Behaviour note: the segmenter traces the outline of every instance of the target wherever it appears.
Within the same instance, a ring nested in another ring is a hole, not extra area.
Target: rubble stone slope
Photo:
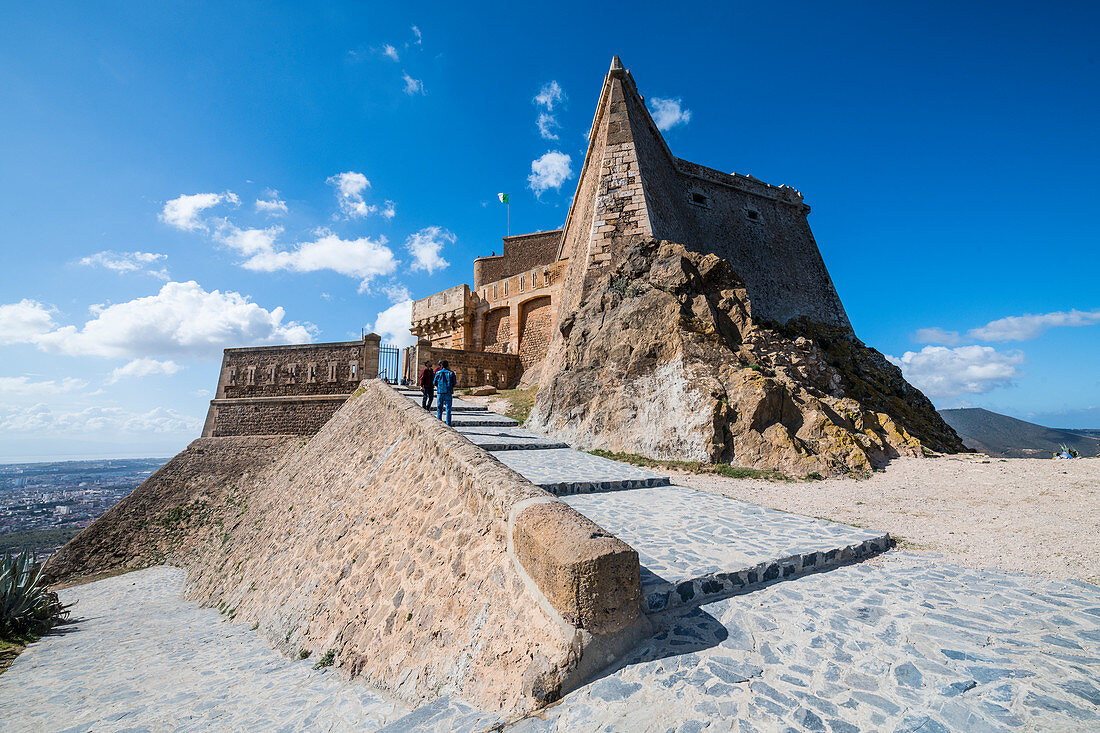
[[[489,710],[527,711],[554,700],[608,660],[621,633],[632,632],[641,607],[638,553],[506,467],[387,386],[369,379],[312,439],[292,437],[206,438],[197,440],[128,498],[82,533],[49,563],[54,580],[114,568],[169,564],[187,569],[187,595],[234,618],[250,621],[270,643],[296,659],[302,650],[319,658],[331,651],[339,668],[414,704],[449,693]]]
[[[652,238],[637,238],[628,243],[619,264],[601,277],[574,311],[560,317],[556,359],[546,364],[530,425],[571,443],[668,459],[707,461],[781,470],[795,474],[866,472],[899,455],[921,456],[924,450],[961,451],[965,448],[923,394],[905,382],[896,366],[843,330],[797,320],[781,325],[754,320],[744,284],[725,259]]]

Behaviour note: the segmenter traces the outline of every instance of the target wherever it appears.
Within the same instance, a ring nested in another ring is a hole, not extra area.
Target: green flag
[[[498,193],[498,198],[502,204],[509,204],[509,193]]]

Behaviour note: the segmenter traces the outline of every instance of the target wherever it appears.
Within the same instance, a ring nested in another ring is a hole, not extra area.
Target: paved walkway
[[[997,572],[980,572],[940,564],[935,558],[893,552],[887,557],[775,583],[752,592],[677,613],[660,614],[662,628],[654,639],[643,643],[618,670],[568,695],[561,703],[507,729],[512,733],[539,731],[816,731],[981,732],[1010,730],[1065,731],[1100,730],[1100,587],[1076,581],[1060,583]]]

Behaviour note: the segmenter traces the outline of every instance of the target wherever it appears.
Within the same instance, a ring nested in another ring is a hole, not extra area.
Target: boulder
[[[484,385],[471,388],[469,394],[472,396],[490,396],[498,393],[498,390],[494,386],[488,385]]]

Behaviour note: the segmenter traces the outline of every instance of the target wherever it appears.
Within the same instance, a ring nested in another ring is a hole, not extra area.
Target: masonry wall
[[[313,435],[330,419],[350,395],[322,395],[286,398],[245,398],[216,400],[212,401],[211,409],[213,413],[212,426],[206,437],[217,437],[259,435]]]
[[[551,327],[554,314],[550,296],[541,296],[525,303],[521,307],[521,322],[519,344],[519,356],[524,369],[529,369],[539,362],[545,357],[551,336]]]
[[[485,284],[513,276],[536,267],[554,263],[557,259],[562,231],[561,229],[506,237],[502,241],[502,255],[477,258],[474,263],[474,289],[478,290]]]
[[[485,708],[523,712],[551,701],[626,649],[640,625],[640,570],[636,552],[557,499],[535,486],[383,384],[371,379],[307,444],[284,438],[203,438],[194,443],[62,550],[49,566],[54,579],[108,568],[168,562],[187,569],[187,596],[258,628],[259,633],[292,659],[304,650],[317,659],[331,649],[340,672],[362,677],[412,703],[452,693]]]
[[[217,398],[230,398],[350,394],[367,374],[373,377],[366,369],[370,361],[363,341],[225,349],[217,392]],[[377,343],[374,343],[373,363],[377,369]]]
[[[441,360],[447,360],[451,369],[456,373],[458,387],[463,388],[488,384],[500,388],[511,388],[518,382],[523,370],[523,365],[518,355],[502,353],[468,351],[438,348],[426,341],[422,340],[405,351],[405,362],[409,367],[406,371],[406,379],[411,384],[417,384],[417,379],[425,361],[431,361],[434,367],[438,367]]]

